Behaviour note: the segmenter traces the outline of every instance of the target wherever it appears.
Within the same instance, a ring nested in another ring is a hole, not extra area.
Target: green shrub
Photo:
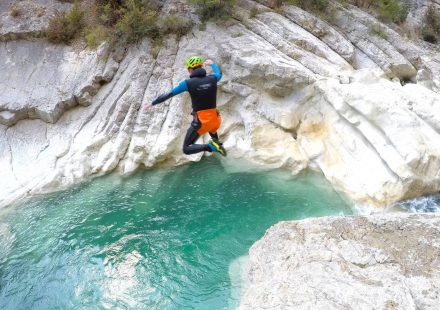
[[[440,12],[438,12],[434,5],[430,5],[432,6],[429,6],[424,19],[424,25],[422,29],[422,35],[424,40],[431,43],[437,43],[440,39]]]
[[[85,24],[84,17],[84,12],[81,8],[79,4],[75,2],[71,9],[67,14],[58,12],[49,20],[48,26],[46,30],[46,35],[50,42],[55,43],[63,43],[67,44],[79,34],[80,34]]]
[[[376,35],[386,40],[388,37],[387,32],[386,34],[385,29],[378,24],[374,24],[369,27],[369,33],[372,35]]]
[[[134,43],[138,41],[145,36],[152,38],[156,38],[159,34],[159,30],[157,24],[157,16],[155,11],[147,10],[146,11],[144,7],[133,0],[127,0],[126,7],[122,9],[122,15],[121,19],[117,22],[116,27],[123,40],[127,43]]]
[[[405,21],[408,14],[409,6],[402,3],[398,0],[379,0],[378,7],[379,16],[383,20],[388,22],[401,23]]]
[[[411,7],[411,0],[401,0],[400,4],[400,8],[401,7],[398,15],[397,16],[397,23],[402,23],[406,21],[409,11]]]
[[[70,26],[72,31],[79,31],[83,28],[85,23],[84,18],[85,13],[81,8],[78,2],[75,2],[69,12],[66,16],[67,21]]]
[[[283,3],[291,4],[299,7],[305,10],[308,10],[318,12],[322,12],[326,11],[329,5],[329,0],[282,0]]]
[[[159,53],[163,46],[163,42],[161,38],[158,38],[154,40],[153,39],[151,51],[151,55],[152,55],[154,59],[156,59]]]
[[[203,22],[210,20],[223,20],[231,18],[234,5],[236,1],[234,0],[190,0],[196,6],[198,14]]]
[[[171,33],[176,34],[179,36],[181,36],[187,33],[191,30],[192,26],[192,22],[189,20],[183,18],[175,14],[170,14],[161,19],[160,24],[160,29],[161,35],[169,34]]]
[[[255,18],[258,13],[258,11],[257,7],[253,6],[255,7],[252,7],[249,13],[249,18]]]
[[[118,21],[121,17],[122,13],[121,11],[121,7],[115,2],[109,1],[109,2],[98,4],[96,8],[97,13],[96,11],[97,16],[96,17],[99,23],[100,23],[105,26],[114,26]]]
[[[94,48],[98,47],[102,42],[107,41],[110,37],[110,30],[107,28],[101,25],[96,25],[98,26],[91,27],[87,27],[84,32],[84,38],[86,42],[86,43],[89,47]]]
[[[375,10],[379,15],[380,19],[387,22],[401,23],[405,21],[408,14],[411,3],[411,0],[339,0],[344,3],[350,3],[358,7],[364,8],[371,9]]]

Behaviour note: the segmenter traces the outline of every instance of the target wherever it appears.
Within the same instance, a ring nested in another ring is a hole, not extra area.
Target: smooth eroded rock
[[[360,216],[319,218],[279,223],[270,228],[262,239],[255,243],[250,250],[250,268],[248,274],[248,287],[241,301],[239,309],[427,309],[437,309],[440,297],[440,214],[418,214],[390,213],[365,217]]]

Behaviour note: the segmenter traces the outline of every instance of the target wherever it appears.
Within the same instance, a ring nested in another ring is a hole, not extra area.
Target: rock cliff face
[[[335,187],[359,204],[384,206],[399,200],[440,191],[440,117],[437,112],[440,106],[440,59],[438,47],[409,40],[370,15],[352,6],[345,7],[334,2],[334,19],[324,21],[294,6],[285,6],[275,12],[266,2],[241,1],[234,20],[221,26],[209,23],[203,32],[196,28],[179,40],[171,36],[165,42],[156,58],[151,55],[151,44],[148,39],[137,45],[114,51],[103,45],[96,52],[79,47],[53,46],[39,36],[54,6],[66,6],[56,1],[27,1],[46,8],[43,15],[18,27],[24,16],[12,18],[7,4],[0,5],[0,73],[3,78],[0,83],[0,206],[5,206],[20,198],[65,187],[87,178],[116,170],[123,174],[131,173],[140,167],[176,165],[200,159],[202,155],[185,156],[181,150],[184,134],[191,120],[189,95],[181,95],[145,113],[139,107],[188,76],[183,66],[188,55],[199,54],[220,63],[224,76],[219,87],[219,108],[224,121],[220,134],[230,158],[243,158],[268,167],[289,169],[293,174],[308,168],[320,170]],[[370,33],[371,24],[380,24],[386,34],[386,39]],[[248,10],[256,5],[260,10],[255,18],[248,18]],[[173,2],[169,0],[163,10],[169,8]]]
[[[388,214],[365,217],[358,217],[310,219],[294,222],[281,222],[269,229],[263,238],[253,245],[250,251],[250,265],[248,275],[248,286],[238,309],[433,309],[437,309],[440,293],[440,216],[433,214]]]

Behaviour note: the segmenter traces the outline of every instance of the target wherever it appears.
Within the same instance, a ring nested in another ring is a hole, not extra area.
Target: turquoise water
[[[284,172],[226,172],[219,160],[212,157],[201,162],[171,169],[145,171],[126,179],[115,175],[99,178],[66,191],[48,195],[2,212],[0,216],[0,309],[229,309],[237,306],[237,270],[233,268],[270,226],[280,221],[327,215],[351,214],[351,210],[319,174],[308,174],[294,179]]]

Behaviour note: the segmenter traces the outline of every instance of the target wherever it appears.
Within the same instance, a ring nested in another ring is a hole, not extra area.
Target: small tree
[[[51,18],[45,32],[50,42],[55,43],[63,43],[67,44],[78,35],[82,32],[85,24],[84,17],[84,12],[81,8],[77,1],[75,2],[71,9],[67,14],[58,12]]]
[[[144,7],[133,0],[127,0],[126,7],[122,9],[123,14],[121,19],[117,22],[116,27],[121,36],[124,38],[127,43],[134,43],[140,40],[142,37],[147,36],[152,38],[156,38],[159,34],[159,30],[157,24],[157,15],[155,11],[147,10],[146,11]]]
[[[379,15],[384,21],[397,23],[401,23],[406,20],[409,8],[408,4],[405,5],[398,0],[379,0],[378,9],[379,7]]]
[[[191,0],[192,3],[197,7],[197,11],[202,21],[215,20],[220,20],[229,19],[232,15],[233,7],[236,1],[234,0]]]
[[[434,5],[430,5],[425,15],[424,24],[423,28],[422,29],[422,35],[424,40],[431,43],[436,43],[439,41],[440,35],[440,12],[438,12]]]

